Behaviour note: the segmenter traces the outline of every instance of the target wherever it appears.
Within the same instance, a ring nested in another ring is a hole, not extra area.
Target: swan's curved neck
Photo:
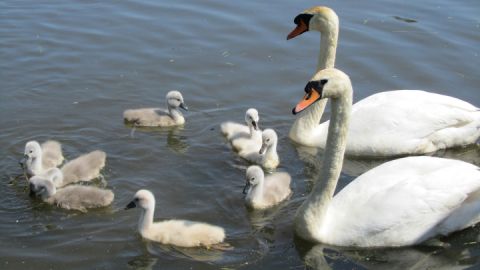
[[[323,31],[322,34],[320,44],[320,51],[317,64],[317,68],[316,72],[317,72],[323,69],[329,68],[333,68],[335,64],[337,44],[338,42],[338,24],[334,24],[329,27],[327,31]]]
[[[29,173],[33,175],[41,174],[43,170],[42,161],[42,154],[40,153],[37,157],[33,157],[28,160],[27,161],[27,168],[29,168]]]
[[[172,118],[176,121],[183,118],[183,114],[180,112],[178,108],[176,108],[168,107],[169,113]]]
[[[328,130],[328,134],[321,174],[314,187],[310,195],[297,211],[295,226],[296,232],[303,238],[311,240],[321,241],[321,227],[330,202],[332,198],[341,172],[346,145],[349,121],[352,102],[352,93],[351,89],[340,97],[332,100],[332,114]]]
[[[253,187],[252,187],[251,191],[248,195],[250,201],[257,201],[262,199],[263,197],[264,186],[264,182],[262,179],[258,184]]]
[[[268,147],[267,148],[265,153],[264,158],[267,159],[277,158],[278,154],[277,153],[277,141],[276,141]]]
[[[301,144],[308,145],[315,145],[311,142],[312,138],[312,132],[319,124],[325,108],[327,100],[321,99],[297,117],[290,131],[289,136],[295,141]],[[315,73],[326,68],[333,68],[335,63],[337,43],[338,41],[338,23],[329,24],[328,30],[322,32],[320,44],[320,51],[317,64],[317,69]]]
[[[154,208],[155,210],[154,203],[152,206],[147,208],[142,211],[142,213],[140,217],[138,228],[139,231],[142,232],[148,229],[151,224],[153,224],[154,212]]]

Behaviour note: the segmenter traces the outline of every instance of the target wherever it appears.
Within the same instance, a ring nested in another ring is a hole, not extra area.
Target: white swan
[[[112,191],[98,188],[97,187],[80,185],[72,185],[59,189],[56,188],[52,178],[61,178],[61,171],[54,168],[48,178],[36,175],[29,179],[30,194],[40,197],[44,202],[69,210],[77,210],[85,212],[90,208],[104,207],[110,205],[114,199],[114,195]]]
[[[280,161],[278,155],[277,150],[277,146],[278,138],[276,132],[272,129],[265,129],[262,133],[262,142],[260,150],[257,145],[253,145],[244,149],[238,153],[241,157],[249,161],[257,164],[261,166],[266,169],[273,169],[278,166]]]
[[[138,126],[163,127],[183,125],[185,123],[185,119],[179,109],[181,108],[187,111],[188,109],[184,101],[182,94],[178,91],[174,91],[167,92],[166,98],[167,106],[167,110],[160,108],[152,108],[130,109],[123,112],[123,117],[126,122],[131,122]]]
[[[245,114],[245,121],[248,125],[244,125],[234,122],[229,121],[221,123],[221,131],[227,138],[231,143],[234,149],[238,151],[241,151],[247,148],[253,148],[257,147],[260,149],[262,141],[261,135],[261,131],[259,127],[259,115],[257,110],[253,108],[249,108]]]
[[[61,145],[58,141],[48,140],[41,145],[36,141],[30,141],[26,143],[24,150],[24,158],[20,162],[21,166],[26,165],[27,173],[30,175],[40,174],[45,173],[46,170],[57,167],[63,162],[64,158],[62,152]]]
[[[124,209],[128,209],[140,206],[143,210],[139,221],[138,230],[142,237],[154,241],[164,244],[168,244],[183,247],[196,247],[200,246],[211,247],[215,247],[227,244],[223,242],[225,238],[225,233],[223,228],[205,223],[185,220],[170,220],[159,222],[153,222],[155,205],[155,199],[153,194],[147,190],[140,190],[135,193],[134,199]]]
[[[332,113],[328,131],[327,143],[324,156],[323,169],[311,193],[298,210],[295,219],[295,229],[297,234],[307,240],[341,246],[380,247],[415,245],[438,235],[446,235],[452,232],[466,228],[480,221],[480,167],[461,161],[426,156],[408,157],[390,161],[368,171],[351,182],[333,197],[341,170],[347,139],[347,134],[352,104],[352,87],[349,77],[344,73],[335,69],[326,69],[317,73],[308,84],[306,97],[293,109],[294,113],[300,112],[321,98],[330,99],[332,103]]]
[[[384,157],[414,154],[424,154],[443,149],[467,145],[475,143],[480,136],[480,109],[464,101],[451,97],[418,90],[397,90],[377,93],[357,102],[353,106],[346,151],[346,155],[353,156]],[[295,18],[296,28],[288,35],[287,39],[293,38],[309,30],[320,31],[322,36],[317,70],[324,68],[330,68],[334,66],[338,35],[338,17],[332,9],[325,7],[315,7],[306,10]],[[294,122],[289,134],[292,140],[302,145],[325,148],[329,121],[319,124],[324,109],[325,103],[321,101],[312,106]]]
[[[81,181],[89,181],[99,177],[100,175],[100,171],[105,165],[106,157],[106,153],[98,149],[87,154],[82,155],[64,164],[61,169],[63,176],[61,182],[60,180],[54,181],[56,187],[62,187],[69,184]],[[61,147],[59,143],[54,141],[48,141],[41,146],[37,143],[39,142],[31,141],[25,145],[25,161],[27,172],[31,175],[48,176],[49,171],[60,164],[58,154],[54,156],[54,153],[61,153]],[[45,163],[44,157],[54,157],[57,156],[57,162],[53,162],[54,158]],[[43,152],[44,148],[47,150],[47,154]],[[52,167],[53,163],[58,165]],[[63,156],[61,156],[61,160],[63,161]],[[44,147],[46,145],[49,147]]]
[[[265,177],[263,170],[258,166],[254,165],[247,168],[246,175],[246,184],[242,193],[246,194],[245,201],[247,206],[256,209],[264,209],[276,205],[287,198],[291,193],[290,185],[291,179],[290,175],[285,172],[275,172]]]

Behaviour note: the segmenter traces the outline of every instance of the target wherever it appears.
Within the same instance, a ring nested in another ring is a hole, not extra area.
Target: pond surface
[[[161,1],[147,0],[125,1],[61,1],[5,0],[0,3],[0,144],[2,149],[0,203],[0,269],[293,269],[318,268],[349,269],[466,268],[480,265],[479,229],[474,227],[441,239],[449,244],[446,248],[425,247],[367,250],[343,249],[306,243],[293,236],[292,218],[317,177],[321,155],[293,145],[286,135],[295,117],[289,112],[302,95],[304,86],[315,70],[319,44],[319,33],[313,32],[287,42],[286,35],[294,28],[293,17],[306,8],[319,4],[331,6],[340,16],[341,29],[337,54],[337,66],[349,74],[354,85],[355,101],[380,91],[391,89],[423,89],[454,96],[480,107],[480,34],[480,2],[436,0],[402,2],[398,1],[270,1]],[[62,143],[65,157],[69,159],[95,149],[103,149],[108,155],[104,176],[115,197],[112,207],[81,213],[51,207],[29,197],[23,180],[11,180],[22,173],[17,161],[22,155],[24,144],[31,139],[42,141],[54,138]],[[289,172],[293,178],[293,195],[289,201],[268,211],[256,212],[248,211],[243,204],[244,169],[249,165],[234,154],[219,131],[219,123],[228,120],[242,121],[245,110],[255,106],[260,112],[261,128],[272,127],[279,133],[280,170]],[[204,221],[225,227],[234,251],[219,252],[202,249],[181,249],[145,241],[136,232],[139,210],[123,211],[137,189],[148,188],[156,195],[156,219],[180,218]],[[133,129],[123,123],[122,113],[125,109],[146,106],[163,106],[165,94],[172,89],[181,90],[190,109],[186,114],[187,124],[181,129]],[[379,162],[355,159],[346,161],[339,188]],[[480,164],[480,150],[475,146],[437,154]]]

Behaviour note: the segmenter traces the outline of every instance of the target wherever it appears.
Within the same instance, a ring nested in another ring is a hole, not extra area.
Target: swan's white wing
[[[410,245],[419,243],[438,234],[447,234],[453,231],[468,227],[479,221],[480,207],[480,172],[478,167],[461,161],[431,157],[420,156],[403,158],[385,163],[363,174],[349,184],[334,197],[331,203],[321,232],[330,244],[352,246],[391,246]]]
[[[452,97],[416,90],[398,90],[378,93],[368,97],[354,104],[352,108],[352,116],[350,124],[346,154],[358,156],[386,156],[410,154],[421,154],[435,151],[441,149],[470,144],[474,143],[480,136],[480,113],[479,109],[468,103]],[[315,131],[318,140],[324,146],[328,122],[321,124]]]
[[[234,149],[240,152],[246,149],[255,149],[260,150],[262,143],[262,132],[259,130],[255,130],[253,134],[251,136],[245,137],[241,137],[233,136],[231,142]]]

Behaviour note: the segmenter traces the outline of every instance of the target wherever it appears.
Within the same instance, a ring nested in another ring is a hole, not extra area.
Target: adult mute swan
[[[480,136],[480,109],[457,98],[427,92],[420,90],[397,90],[377,93],[357,102],[353,105],[346,150],[346,154],[350,156],[383,157],[428,153],[443,149],[474,144]],[[306,10],[295,18],[296,28],[288,35],[287,39],[293,38],[309,30],[315,30],[321,32],[321,43],[317,69],[334,67],[339,27],[338,17],[332,9],[325,7],[314,7]],[[302,145],[325,148],[329,122],[319,123],[324,110],[325,102],[321,101],[309,107],[293,124],[289,134],[292,140]]]
[[[183,109],[187,111],[188,109],[184,101],[182,94],[178,91],[174,91],[167,92],[166,98],[167,106],[167,110],[160,108],[151,108],[131,109],[124,111],[123,115],[124,121],[133,123],[139,126],[161,127],[165,127],[182,125],[185,123],[185,119],[179,108]]]
[[[228,247],[228,244],[223,242],[225,238],[225,233],[223,228],[205,223],[185,220],[168,220],[160,222],[153,222],[155,205],[155,199],[153,194],[148,190],[140,190],[136,192],[133,200],[125,207],[125,210],[139,206],[143,210],[139,220],[138,229],[143,238],[144,238],[164,244],[169,244],[182,247],[195,247],[200,246],[221,248],[222,247]]]
[[[326,69],[317,73],[306,87],[307,93],[302,101],[293,109],[294,114],[300,112],[320,99],[330,99],[332,103],[332,113],[328,129],[328,135],[321,174],[310,194],[298,210],[295,217],[295,230],[298,235],[307,240],[340,246],[383,247],[415,245],[438,235],[443,235],[472,226],[480,220],[480,168],[462,161],[425,156],[407,157],[387,162],[363,174],[351,182],[333,197],[341,170],[347,141],[347,134],[352,104],[352,87],[349,77],[344,73],[336,69]]]
[[[254,108],[249,108],[245,114],[245,121],[247,125],[243,125],[235,122],[228,121],[221,124],[221,131],[227,138],[231,143],[234,149],[238,151],[241,151],[247,148],[257,147],[260,149],[262,142],[261,134],[262,133],[259,127],[259,116],[258,111]]]

